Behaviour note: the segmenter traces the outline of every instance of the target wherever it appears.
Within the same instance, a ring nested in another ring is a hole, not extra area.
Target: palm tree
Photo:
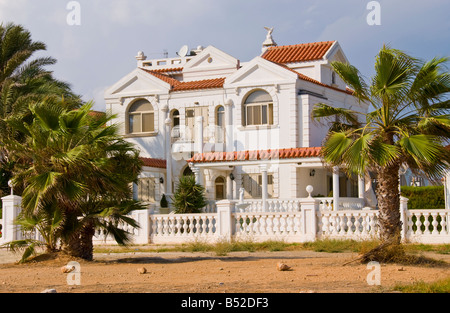
[[[66,83],[56,80],[50,71],[46,70],[45,67],[56,63],[56,59],[49,57],[42,57],[30,60],[35,53],[46,50],[45,43],[31,40],[31,34],[21,26],[10,23],[8,25],[0,24],[0,168],[1,174],[0,183],[0,189],[7,189],[7,182],[10,178],[12,169],[14,165],[9,159],[9,154],[2,142],[9,137],[19,141],[24,139],[7,125],[6,120],[12,118],[20,120],[25,119],[30,121],[31,113],[29,110],[29,103],[32,101],[39,101],[47,97],[64,97],[66,101],[64,103],[70,107],[75,108],[81,105],[80,97],[76,95],[70,90],[70,86]]]
[[[58,218],[57,227],[46,227],[54,233],[45,237],[52,239],[56,238],[61,240],[63,250],[73,256],[91,260],[93,255],[92,240],[96,229],[101,228],[114,237],[121,244],[126,244],[130,234],[120,228],[127,224],[133,227],[138,227],[137,223],[127,215],[133,210],[144,209],[142,205],[132,199],[131,183],[136,180],[142,166],[138,152],[132,145],[117,134],[117,125],[108,125],[112,117],[105,114],[92,116],[91,111],[91,104],[87,104],[76,110],[69,110],[63,101],[48,100],[31,105],[30,110],[33,115],[33,121],[18,123],[17,120],[8,121],[14,129],[24,135],[25,141],[21,143],[14,140],[6,140],[6,144],[16,165],[13,179],[14,185],[22,188],[24,218],[31,219],[43,216],[55,216],[55,210]],[[53,248],[53,241],[47,245]],[[54,225],[55,220],[49,219]]]
[[[384,46],[377,55],[375,65],[375,73],[369,86],[358,70],[350,64],[333,62],[332,67],[354,92],[354,96],[359,100],[370,104],[374,110],[368,113],[363,113],[348,109],[337,108],[323,103],[316,104],[313,110],[313,119],[324,122],[328,121],[330,128],[323,145],[322,156],[327,163],[333,166],[342,166],[349,174],[354,173],[362,176],[368,171],[375,173],[377,180],[377,198],[379,210],[378,219],[382,244],[388,246],[392,244],[399,246],[401,241],[401,233],[399,179],[399,170],[402,165],[407,165],[415,174],[424,175],[433,180],[440,180],[450,163],[450,154],[444,148],[450,139],[449,101],[445,98],[450,89],[450,75],[445,70],[446,58],[435,58],[427,62],[423,62],[395,49]]]

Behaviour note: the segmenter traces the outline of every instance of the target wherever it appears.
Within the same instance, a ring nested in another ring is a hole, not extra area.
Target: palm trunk
[[[93,237],[95,233],[95,228],[93,224],[89,223],[83,227],[81,231],[80,237],[81,245],[81,253],[80,257],[86,260],[92,261],[93,259]]]
[[[89,224],[82,227],[82,228],[75,232],[71,234],[69,238],[66,241],[64,245],[63,251],[67,254],[73,257],[80,258],[85,260],[92,261],[93,259],[93,242],[92,240],[95,233],[95,229],[93,224]]]
[[[400,211],[400,203],[399,180],[398,178],[399,164],[394,164],[381,168],[381,166],[378,170],[377,198],[379,210],[379,214],[378,221],[380,229],[380,238],[383,243],[390,243],[398,246],[401,242],[401,227],[402,227]]]

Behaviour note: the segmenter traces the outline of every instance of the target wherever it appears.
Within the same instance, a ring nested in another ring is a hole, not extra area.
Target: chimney
[[[147,58],[144,53],[143,51],[139,51],[136,57],[135,57],[138,62],[137,61],[137,66],[139,67],[143,67],[143,60],[144,62]]]

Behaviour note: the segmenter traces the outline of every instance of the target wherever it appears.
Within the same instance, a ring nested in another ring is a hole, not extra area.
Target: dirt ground
[[[0,251],[0,286],[0,293],[39,293],[46,289],[54,289],[59,293],[222,293],[299,293],[303,292],[328,293],[351,293],[392,292],[391,288],[396,284],[407,284],[419,281],[430,282],[450,276],[450,267],[405,266],[392,264],[386,265],[382,264],[380,270],[381,286],[372,286],[367,283],[367,277],[373,269],[356,262],[344,266],[343,264],[358,257],[353,253],[323,253],[307,251],[272,252],[234,252],[224,256],[217,256],[213,253],[176,253],[172,252],[154,253],[127,253],[95,254],[95,261],[89,262],[61,257],[22,265],[11,263],[20,256]],[[70,274],[62,273],[61,268],[71,261],[78,261],[81,267],[80,285],[68,285],[67,278]],[[450,262],[450,255],[431,254],[427,252],[423,255]],[[277,262],[283,262],[291,267],[291,271],[277,271]],[[146,267],[147,273],[143,274],[139,273],[141,267]]]

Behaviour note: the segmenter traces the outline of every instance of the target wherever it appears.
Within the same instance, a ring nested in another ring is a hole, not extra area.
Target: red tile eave
[[[247,161],[266,160],[289,159],[302,158],[315,157],[319,157],[321,149],[320,147],[308,147],[306,148],[292,148],[282,149],[260,150],[229,152],[212,152],[200,154],[198,153],[193,156],[188,162],[197,163],[232,162],[237,161]]]
[[[144,158],[142,157],[140,158],[143,163],[143,166],[147,167],[158,168],[166,169],[166,160],[151,158]]]

